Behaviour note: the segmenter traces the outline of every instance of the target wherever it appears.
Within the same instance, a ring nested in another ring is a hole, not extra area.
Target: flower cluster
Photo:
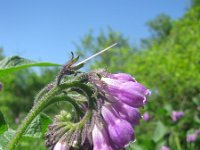
[[[105,94],[104,100],[105,99],[104,103],[101,109],[101,113],[104,121],[104,128],[100,127],[96,124],[92,132],[94,150],[109,150],[122,149],[127,146],[131,142],[133,142],[135,138],[134,131],[134,126],[139,124],[139,121],[141,117],[138,108],[143,106],[147,101],[146,96],[150,94],[150,91],[146,89],[143,85],[137,82],[134,78],[127,74],[121,73],[116,74],[109,74],[101,78],[101,82],[104,84],[96,84],[101,86],[97,87]]]
[[[172,111],[172,117],[171,115],[173,122],[177,122],[178,120],[184,116],[184,112],[180,111]]]
[[[49,129],[46,135],[46,146],[54,150],[68,150],[76,148],[81,148],[85,150],[119,150],[124,149],[127,145],[135,140],[134,127],[139,124],[141,117],[139,110],[139,108],[144,106],[147,102],[146,98],[151,92],[141,84],[136,81],[132,76],[124,73],[112,74],[107,73],[104,69],[88,73],[87,75],[87,79],[84,78],[83,82],[80,87],[73,87],[67,91],[71,91],[76,92],[85,96],[88,102],[82,100],[82,104],[77,104],[76,107],[80,106],[79,107],[83,115],[75,119],[76,120],[74,123],[74,115],[69,115],[66,111],[61,111],[60,115],[56,116],[52,125],[49,125]],[[90,87],[87,90],[82,87],[85,86]]]

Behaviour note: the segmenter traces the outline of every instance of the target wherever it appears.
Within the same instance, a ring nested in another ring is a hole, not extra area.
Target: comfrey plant
[[[8,150],[14,149],[15,146],[26,130],[28,126],[38,114],[42,112],[46,107],[56,102],[67,101],[73,106],[73,110],[71,113],[66,110],[61,110],[60,114],[56,115],[53,121],[53,123],[48,126],[48,130],[45,135],[46,139],[46,146],[53,150],[70,150],[75,149],[92,150],[119,150],[123,149],[128,145],[135,140],[134,127],[139,124],[141,117],[139,112],[139,108],[144,106],[147,101],[147,97],[151,92],[135,80],[131,75],[123,73],[111,74],[107,70],[103,69],[87,72],[81,72],[77,70],[82,67],[84,61],[80,63],[76,64],[78,57],[72,58],[63,68],[60,72],[55,81],[49,84],[43,89],[39,93],[36,97],[34,105],[32,109],[25,119],[24,121],[17,131],[13,139],[9,143],[7,147]]]

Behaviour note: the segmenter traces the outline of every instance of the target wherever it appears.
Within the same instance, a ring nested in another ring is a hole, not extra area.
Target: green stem
[[[77,83],[79,82],[75,81],[73,82],[60,84],[65,88],[60,88],[60,85],[51,89],[47,95],[43,96],[41,100],[37,100],[37,102],[33,107],[24,120],[17,130],[15,135],[11,141],[9,143],[7,147],[7,150],[13,150],[20,139],[27,128],[28,126],[39,113],[46,107],[54,102],[61,101],[61,99],[62,98],[59,98],[55,101],[56,96],[62,89],[67,88],[73,87],[79,84]],[[68,99],[63,99],[62,97],[63,100],[67,100]],[[67,98],[66,96],[65,98]]]
[[[44,108],[48,103],[50,98],[55,95],[58,91],[58,88],[53,88],[55,89],[52,89],[51,93],[46,96],[35,105],[33,107],[24,120],[17,130],[17,131],[14,137],[10,142],[8,145],[7,150],[13,150],[15,146],[25,131],[28,126],[32,121]]]
[[[182,150],[181,147],[179,139],[176,133],[175,136],[175,141],[177,149],[178,150]]]

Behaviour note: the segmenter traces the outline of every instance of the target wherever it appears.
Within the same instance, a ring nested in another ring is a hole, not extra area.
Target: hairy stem
[[[68,83],[64,83],[60,85],[55,87],[54,87],[44,96],[39,100],[36,101],[39,103],[35,103],[35,104],[22,123],[17,130],[16,134],[15,135],[8,145],[7,148],[7,150],[13,150],[20,139],[27,128],[28,126],[39,113],[45,108],[49,105],[55,102],[61,101],[68,101],[72,103],[75,107],[75,109],[78,109],[78,105],[77,107],[71,98],[67,96],[61,97],[55,96],[64,89],[66,89],[72,87],[78,86],[80,84],[76,81],[73,82]],[[62,85],[62,87],[60,86]]]
[[[36,104],[35,104],[24,120],[17,130],[16,134],[15,135],[8,145],[7,150],[13,150],[15,146],[25,131],[28,126],[32,121],[44,108],[48,103],[50,98],[54,96],[58,91],[58,88],[53,88],[55,89],[52,89],[50,93],[44,97]]]

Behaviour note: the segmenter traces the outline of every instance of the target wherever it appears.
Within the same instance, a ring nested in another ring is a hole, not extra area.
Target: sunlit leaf
[[[163,123],[159,121],[156,123],[155,131],[154,129],[154,134],[152,138],[155,142],[157,142],[162,139],[167,132],[167,130]]]
[[[12,57],[7,57],[0,61],[0,76],[6,75],[7,74],[18,70],[23,69],[30,67],[37,66],[61,66],[58,64],[46,62],[38,62],[30,60],[17,56],[10,56]]]

